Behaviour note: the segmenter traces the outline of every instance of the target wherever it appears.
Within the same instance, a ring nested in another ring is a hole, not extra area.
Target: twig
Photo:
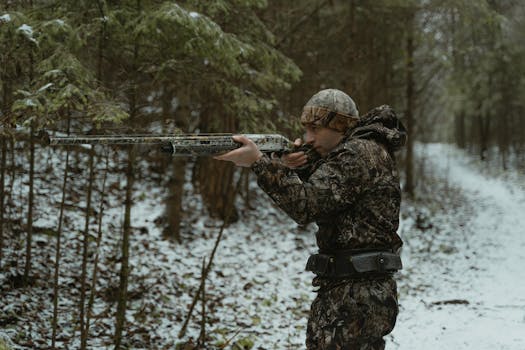
[[[122,335],[124,329],[126,309],[127,300],[128,296],[129,264],[130,234],[131,234],[131,215],[132,199],[134,179],[134,170],[135,148],[132,146],[128,151],[128,155],[126,175],[126,182],[125,207],[123,229],[121,249],[121,267],[119,280],[119,292],[116,315],[116,320],[114,342],[114,349],[117,350],[121,349]]]
[[[233,212],[235,200],[235,195],[230,205],[227,209],[226,214],[220,229],[217,237],[207,265],[205,270],[203,274],[200,285],[194,297],[185,321],[178,334],[178,337],[181,338],[185,335],[188,324],[195,306],[201,294],[204,287],[204,282],[207,277],[210,271],[216,251],[220,242],[225,228]],[[239,190],[240,186],[242,182],[242,177],[240,176],[236,185],[235,192],[233,193],[237,194]]]
[[[86,288],[87,266],[89,242],[89,227],[93,187],[94,177],[94,151],[92,148],[89,157],[89,176],[87,192],[85,222],[82,246],[81,284],[79,312],[81,339],[81,344],[80,349],[85,349],[87,339],[85,323],[85,306]]]
[[[242,328],[238,328],[236,332],[218,349],[223,349],[230,344],[231,341],[241,332]]]
[[[4,243],[3,244],[4,238],[4,206],[5,188],[4,184],[5,180],[6,167],[6,163],[7,145],[6,138],[3,134],[1,137],[1,146],[2,154],[0,164],[1,171],[0,178],[0,268],[1,270],[3,254],[2,256],[3,247]]]
[[[302,28],[304,23],[312,17],[320,10],[330,2],[327,0],[323,0],[307,15],[303,16],[293,27],[289,32],[282,36],[282,39],[276,44],[275,49],[279,49],[286,39],[290,38],[297,31],[301,28]]]
[[[86,341],[89,334],[90,321],[91,317],[95,294],[97,277],[99,256],[99,251],[102,235],[102,220],[104,208],[103,204],[106,184],[107,176],[109,165],[109,157],[108,152],[106,152],[105,171],[103,179],[102,189],[100,203],[98,219],[98,228],[96,244],[96,251],[94,261],[90,294],[87,309],[85,329]]]
[[[55,269],[54,274],[54,282],[53,305],[52,334],[52,349],[55,349],[57,328],[58,306],[58,281],[59,277],[60,257],[61,237],[63,218],[64,209],[65,205],[66,187],[68,175],[69,157],[69,148],[66,151],[66,157],[64,174],[62,188],[62,198],[60,208],[60,212],[59,216],[56,243]],[[69,132],[69,118],[68,120],[68,134]]]
[[[206,330],[205,331],[206,323],[206,304],[205,283],[205,258],[203,258],[202,269],[202,278],[201,282],[203,286],[202,290],[201,301],[202,308],[201,323],[201,329],[198,343],[204,348],[205,348],[205,344]]]

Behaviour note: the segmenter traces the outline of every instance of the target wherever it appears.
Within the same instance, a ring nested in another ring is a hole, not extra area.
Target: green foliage
[[[291,83],[300,78],[300,71],[294,63],[270,45],[274,42],[274,37],[255,14],[253,9],[262,7],[266,2],[254,1],[212,1],[203,6],[202,2],[188,3],[186,9],[175,3],[167,2],[156,9],[146,13],[134,32],[136,37],[141,39],[141,45],[148,46],[149,50],[146,56],[148,67],[143,71],[154,75],[155,82],[165,85],[171,85],[175,91],[190,86],[196,87],[194,97],[205,96],[203,108],[210,104],[219,105],[220,115],[200,127],[209,130],[221,130],[224,119],[234,118],[238,123],[240,131],[261,131],[261,118],[264,129],[273,128],[271,113],[277,102],[275,97],[291,88]],[[228,23],[235,22],[235,26]]]
[[[518,135],[511,136],[511,129],[520,125],[520,110],[525,103],[521,88],[523,86],[525,69],[523,58],[525,54],[523,43],[523,33],[517,35],[520,21],[511,20],[515,17],[515,11],[524,11],[521,7],[500,1],[487,2],[489,1],[472,2],[462,1],[454,4],[447,19],[450,27],[446,29],[452,41],[452,54],[450,59],[452,72],[448,77],[447,93],[445,97],[450,103],[451,115],[465,115],[461,139],[468,139],[467,143],[479,145],[485,149],[488,144],[496,142],[503,147],[511,141],[523,142]],[[519,44],[516,40],[520,35],[522,39]]]
[[[40,126],[45,126],[51,123],[57,122],[57,117],[73,111],[83,111],[97,124],[106,121],[119,122],[127,117],[127,113],[117,105],[106,99],[104,95],[98,88],[92,73],[84,67],[77,57],[66,51],[57,50],[50,56],[40,61],[36,68],[37,77],[32,83],[36,86],[32,91],[22,90],[18,91],[20,98],[15,101],[12,108],[13,112],[20,116],[22,122],[26,125],[35,122]]]
[[[27,68],[31,62],[31,56],[38,47],[38,41],[33,35],[29,20],[23,13],[19,12],[0,13],[0,47],[3,47],[0,51],[0,85],[2,100],[2,105],[1,110],[5,113],[9,112],[13,97],[13,92],[18,88],[24,85],[25,81],[25,76],[29,73]]]
[[[186,64],[190,66],[195,64],[201,67],[208,64],[226,77],[235,78],[241,74],[242,70],[237,59],[247,47],[233,35],[223,32],[219,26],[206,16],[185,10],[176,3],[166,2],[163,6],[145,15],[135,29],[133,35],[142,40],[143,45],[147,46],[151,42],[159,43],[149,52],[154,58],[167,57],[167,63],[152,59],[151,65],[161,64],[158,73],[166,73],[166,68],[175,68],[178,62]],[[151,70],[155,72],[156,68],[152,66]]]
[[[27,125],[34,123],[38,128],[58,122],[65,116],[76,111],[81,112],[91,117],[94,123],[99,124],[104,121],[118,122],[127,117],[127,113],[116,103],[104,93],[89,67],[85,66],[77,53],[84,43],[76,29],[69,23],[77,18],[55,18],[56,13],[45,9],[39,12],[11,13],[2,16],[2,26],[0,26],[0,40],[5,47],[14,48],[0,54],[0,59],[3,63],[1,74],[4,81],[9,82],[14,95],[10,109],[17,118],[18,122]],[[71,12],[65,14],[71,16]]]

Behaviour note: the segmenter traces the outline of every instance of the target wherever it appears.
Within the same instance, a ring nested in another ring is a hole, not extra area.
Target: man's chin
[[[327,152],[323,149],[319,147],[314,147],[315,151],[322,157],[326,156],[329,153]]]

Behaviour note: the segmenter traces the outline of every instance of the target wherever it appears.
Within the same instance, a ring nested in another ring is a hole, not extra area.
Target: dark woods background
[[[409,144],[400,157],[400,167],[404,175],[404,192],[416,198],[421,175],[415,175],[414,142],[454,142],[494,167],[525,167],[525,6],[520,0],[306,0],[302,1],[268,0],[161,1],[157,0],[25,0],[2,0],[0,16],[0,252],[5,238],[17,224],[26,240],[25,265],[21,270],[20,285],[30,284],[35,193],[34,175],[41,172],[38,155],[49,151],[36,136],[41,129],[74,134],[84,133],[103,134],[192,132],[281,133],[293,139],[301,135],[296,119],[308,98],[322,88],[340,88],[355,98],[361,113],[381,104],[392,105],[410,132]],[[168,198],[159,198],[159,205],[166,205],[162,225],[166,236],[180,242],[183,238],[184,208],[183,188],[187,178],[201,196],[210,216],[237,221],[239,214],[226,215],[236,195],[242,195],[249,207],[249,173],[209,158],[191,159],[175,158],[123,148],[111,152],[99,147],[92,149],[70,148],[65,165],[49,170],[61,174],[66,168],[77,175],[86,209],[86,233],[90,220],[98,220],[91,200],[95,167],[106,162],[106,157],[119,158],[118,166],[109,167],[108,172],[123,174],[122,201],[124,209],[122,256],[127,257],[133,187],[144,178],[152,178],[169,190]],[[25,202],[14,202],[12,195],[14,181],[21,175],[15,160],[23,158],[29,172]],[[120,280],[125,286],[127,267],[123,261]],[[61,217],[71,198],[62,196]],[[62,185],[65,190],[67,181],[72,181],[66,172]],[[117,334],[124,320],[117,321]],[[6,263],[0,253],[0,266]],[[234,193],[240,180],[239,193]]]

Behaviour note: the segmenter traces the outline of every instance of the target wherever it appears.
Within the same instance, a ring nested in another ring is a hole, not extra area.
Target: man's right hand
[[[294,169],[306,164],[307,160],[307,156],[306,156],[305,152],[301,151],[297,152],[285,154],[281,156],[281,160],[285,166]],[[299,138],[294,141],[294,146],[299,147],[302,145],[302,140]]]

